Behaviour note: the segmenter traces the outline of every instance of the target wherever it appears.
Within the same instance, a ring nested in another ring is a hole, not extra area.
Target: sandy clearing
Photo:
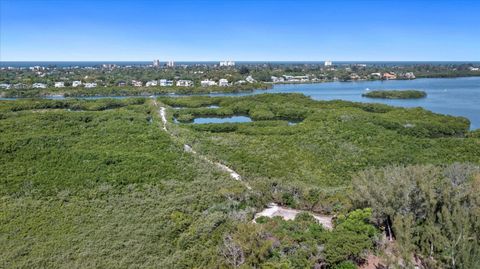
[[[310,212],[292,209],[279,206],[275,203],[271,203],[262,211],[256,214],[253,220],[254,224],[256,219],[262,216],[271,218],[277,216],[279,216],[286,220],[291,220],[295,219],[296,215],[303,212],[309,213],[311,215],[324,227],[329,230],[333,229],[333,221],[332,223],[333,216],[315,214]]]

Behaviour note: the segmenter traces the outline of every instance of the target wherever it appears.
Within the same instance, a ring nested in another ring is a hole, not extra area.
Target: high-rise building
[[[326,62],[325,60],[324,66],[332,66],[332,61],[327,60]]]
[[[160,66],[160,62],[157,58],[156,60],[153,60],[153,67],[159,67]]]
[[[168,61],[166,65],[168,66],[166,67],[174,67],[175,65],[174,61]]]
[[[235,62],[233,61],[221,61],[219,65],[219,66],[223,67],[221,66],[235,66]]]

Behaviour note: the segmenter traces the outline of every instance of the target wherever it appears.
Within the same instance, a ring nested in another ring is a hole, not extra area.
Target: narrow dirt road
[[[246,182],[242,181],[242,179],[240,175],[232,169],[225,165],[218,162],[215,162],[200,154],[198,154],[195,150],[194,151],[190,145],[185,144],[184,146],[184,150],[191,153],[196,155],[203,160],[215,165],[216,166],[221,170],[228,173],[232,179],[239,181],[241,181],[247,189],[251,190],[252,189],[250,185]]]
[[[213,161],[208,158],[207,157],[200,154],[193,150],[193,149],[190,145],[184,144],[184,151],[187,152],[191,153],[197,156],[201,159],[215,165],[216,166],[221,170],[228,173],[232,179],[242,182],[246,188],[250,190],[252,189],[248,183],[243,181],[240,175],[232,169],[229,167],[221,163]],[[166,109],[165,107],[161,106],[158,112],[160,116],[162,123],[162,129],[166,132],[170,134],[167,128]],[[158,103],[154,98],[154,105],[158,107]]]
[[[166,129],[167,124],[166,115],[166,109],[163,107],[161,107],[159,111],[162,121],[163,125],[163,127],[162,127],[164,131],[168,132],[167,127]]]

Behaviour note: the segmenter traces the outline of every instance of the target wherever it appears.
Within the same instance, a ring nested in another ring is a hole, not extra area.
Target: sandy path
[[[162,124],[163,124],[162,129],[168,133],[167,127],[165,126],[167,126],[166,111],[165,107],[160,107],[159,112],[160,118],[161,116]],[[157,102],[154,98],[154,105],[157,106],[158,106]]]
[[[241,181],[247,189],[251,190],[252,189],[249,185],[248,183],[244,182],[239,174],[229,167],[225,165],[218,162],[215,162],[202,155],[197,153],[190,145],[184,144],[184,151],[187,152],[191,153],[198,156],[200,158],[216,166],[221,170],[225,172],[229,173],[230,177],[234,179],[234,180]],[[161,118],[162,122],[162,129],[166,132],[170,134],[167,129],[166,108],[162,106],[159,110],[159,114]],[[155,99],[154,100],[154,105],[158,107],[158,105]]]
[[[162,121],[163,125],[163,130],[166,131],[167,131],[166,125],[167,125],[166,115],[166,111],[164,107],[161,107],[159,111]]]
[[[246,182],[242,181],[242,179],[240,175],[232,169],[225,165],[218,162],[215,162],[202,155],[197,153],[190,145],[185,144],[184,147],[184,151],[187,152],[197,155],[199,158],[216,166],[221,170],[228,173],[232,179],[239,181],[241,181],[248,190],[252,189],[250,185]]]

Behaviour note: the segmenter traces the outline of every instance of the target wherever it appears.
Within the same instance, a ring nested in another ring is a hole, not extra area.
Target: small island
[[[372,98],[393,99],[416,99],[423,98],[427,96],[426,92],[422,91],[414,90],[374,90],[376,91],[371,91],[367,93],[362,94],[362,97]]]

